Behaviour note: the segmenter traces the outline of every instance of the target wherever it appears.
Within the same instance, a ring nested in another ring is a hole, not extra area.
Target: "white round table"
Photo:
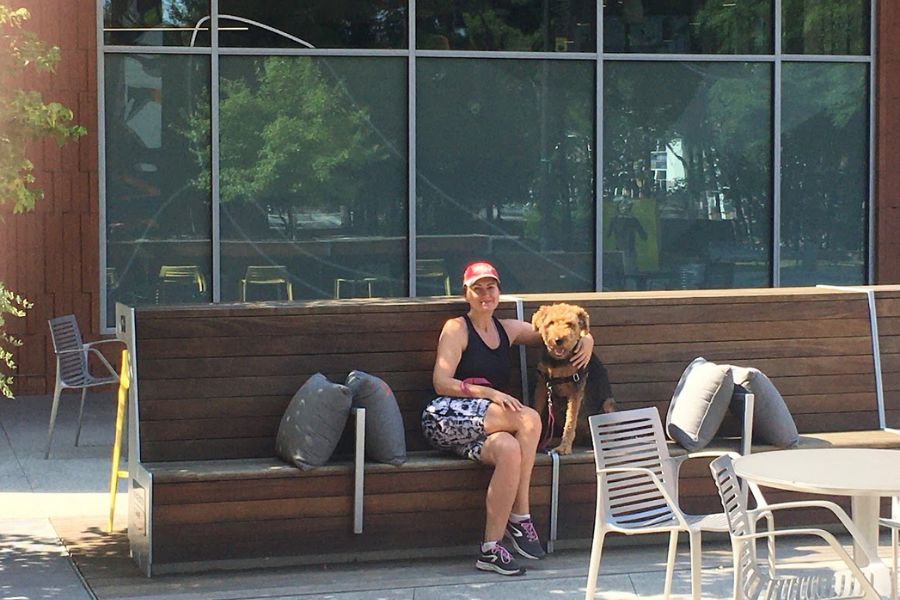
[[[874,549],[878,546],[879,498],[885,496],[900,496],[900,450],[841,448],[816,448],[773,451],[739,457],[734,462],[734,469],[738,476],[764,486],[786,490],[851,497],[852,518],[866,542]],[[861,553],[854,547],[854,555],[858,563],[864,560]]]

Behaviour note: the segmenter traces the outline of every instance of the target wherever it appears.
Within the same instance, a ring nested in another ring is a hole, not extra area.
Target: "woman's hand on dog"
[[[582,338],[577,350],[570,359],[570,362],[579,370],[586,368],[590,361],[592,356],[594,344],[594,340],[591,334],[587,333]]]

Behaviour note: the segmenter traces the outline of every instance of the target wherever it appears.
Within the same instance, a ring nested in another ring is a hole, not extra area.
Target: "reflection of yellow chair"
[[[159,276],[160,284],[157,290],[157,303],[174,300],[195,300],[204,298],[207,288],[207,283],[198,266],[194,265],[163,265],[160,269]],[[189,294],[190,298],[178,298],[179,294],[174,294],[174,297],[170,297],[170,293],[175,290],[181,290]]]
[[[276,286],[277,299],[282,299],[282,285],[284,290],[287,300],[293,300],[292,287],[286,267],[281,265],[252,265],[247,267],[245,276],[241,281],[241,288],[240,299],[243,303],[247,299],[247,285],[263,285]]]
[[[367,277],[359,279],[336,278],[334,285],[334,297],[337,299],[359,297],[358,290],[360,286],[364,287],[366,293],[365,297],[374,298],[374,285],[379,279],[375,277]]]
[[[436,282],[438,285],[443,284],[444,295],[451,296],[451,286],[445,263],[443,259],[417,259],[416,264],[416,269],[417,287],[426,282]]]

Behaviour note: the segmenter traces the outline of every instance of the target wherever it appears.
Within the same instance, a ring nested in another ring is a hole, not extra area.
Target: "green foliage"
[[[33,70],[40,72],[53,72],[60,58],[59,48],[46,46],[33,33],[21,30],[30,15],[26,9],[12,9],[0,3],[0,75],[0,132],[0,205],[11,203],[15,214],[32,210],[36,201],[44,197],[41,190],[29,186],[34,182],[32,162],[26,156],[28,143],[47,136],[61,145],[86,133],[84,128],[73,124],[73,111],[56,102],[44,103],[40,92],[10,88],[10,81],[27,75]]]
[[[25,8],[12,9],[0,3],[0,206],[11,204],[13,214],[33,210],[35,203],[43,197],[42,191],[33,187],[33,164],[25,155],[30,143],[43,138],[51,138],[61,146],[69,140],[78,138],[86,133],[85,129],[73,123],[73,112],[57,102],[44,103],[40,92],[14,88],[14,83],[25,79],[33,72],[53,72],[60,58],[59,48],[46,46],[32,33],[21,29],[30,16]],[[11,398],[12,372],[15,368],[11,349],[21,346],[21,341],[5,331],[5,315],[22,317],[32,305],[24,298],[7,289],[0,280],[0,394]]]
[[[32,304],[24,298],[5,288],[2,282],[0,282],[0,363],[4,368],[0,372],[0,394],[9,398],[13,397],[11,388],[12,377],[4,373],[15,371],[15,365],[11,349],[22,346],[22,341],[5,332],[5,315],[10,315],[16,317],[25,317],[25,310],[31,308]]]
[[[368,112],[351,102],[339,102],[347,94],[340,81],[326,74],[327,64],[321,61],[302,58],[268,57],[259,63],[250,83],[243,78],[221,79],[220,121],[225,124],[220,133],[220,198],[223,203],[262,203],[281,214],[292,236],[294,232],[293,221],[296,209],[314,209],[335,205],[335,200],[357,196],[359,178],[338,177],[338,171],[370,163],[373,159],[387,154],[387,147],[371,139]],[[209,164],[209,106],[204,106],[189,116],[188,126],[184,132],[200,165]],[[206,171],[193,184],[206,191],[210,188],[209,175]]]

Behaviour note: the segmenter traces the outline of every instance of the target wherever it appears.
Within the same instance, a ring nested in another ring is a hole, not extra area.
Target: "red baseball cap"
[[[496,269],[489,263],[482,261],[469,264],[466,268],[463,275],[463,286],[469,286],[482,278],[492,278],[496,280],[499,285],[500,278]]]

